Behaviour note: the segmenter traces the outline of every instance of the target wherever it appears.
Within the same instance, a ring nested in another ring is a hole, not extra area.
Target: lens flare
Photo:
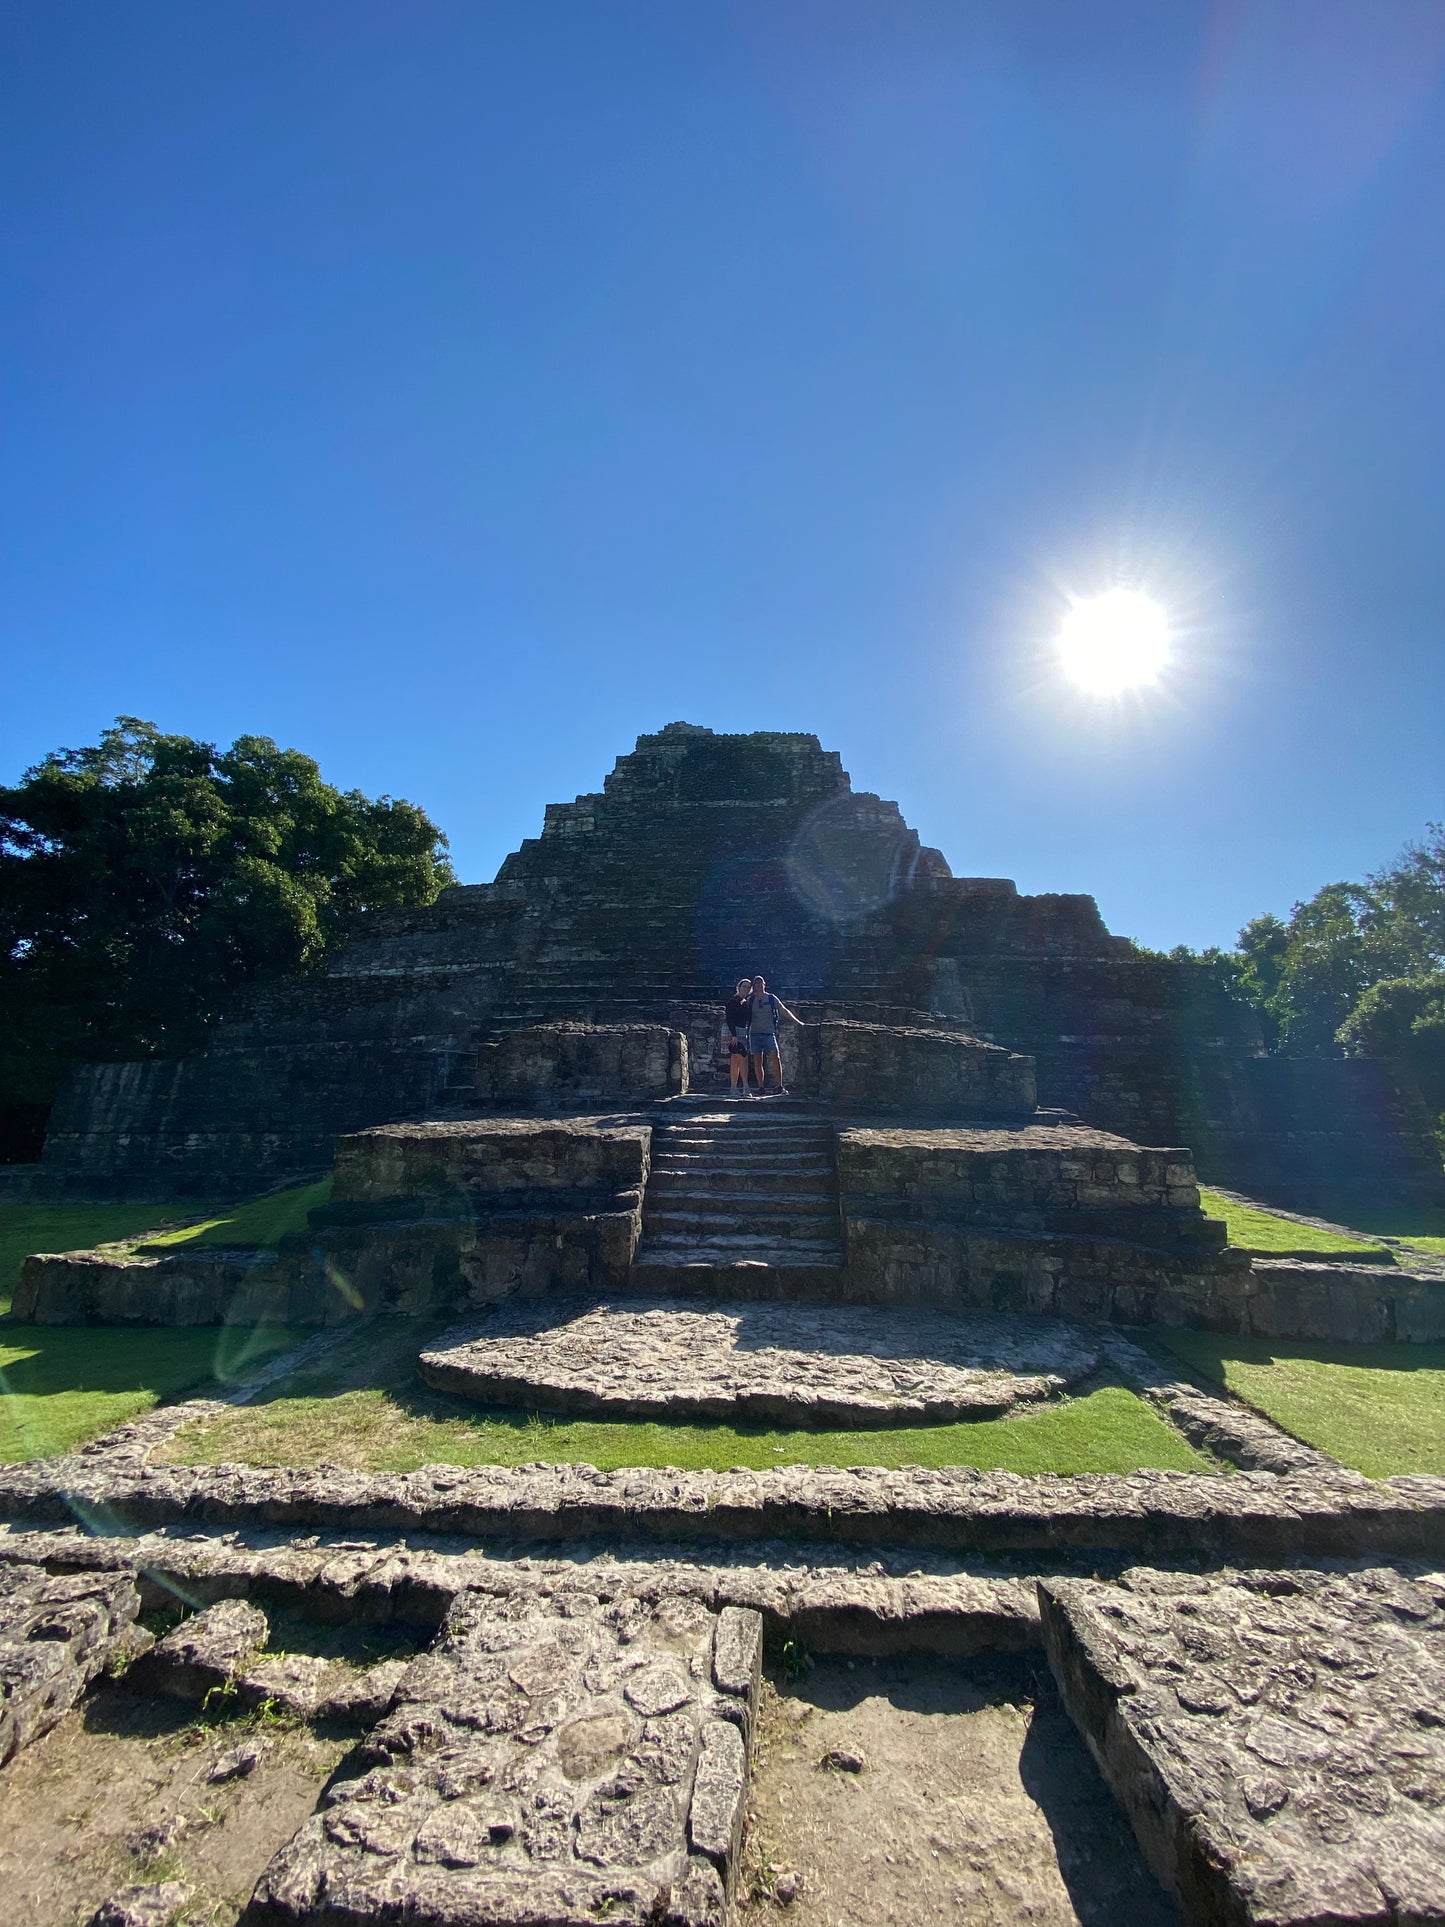
[[[1135,589],[1115,588],[1095,597],[1075,601],[1062,623],[1057,644],[1064,673],[1078,686],[1096,695],[1112,695],[1155,682],[1169,659],[1170,629],[1164,610],[1150,597]]]

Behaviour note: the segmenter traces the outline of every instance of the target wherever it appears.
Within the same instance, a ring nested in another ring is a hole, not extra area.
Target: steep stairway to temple
[[[650,1292],[679,1291],[750,1297],[806,1297],[838,1290],[844,1257],[833,1129],[807,1108],[782,1098],[716,1102],[654,1130],[650,1172],[644,1197],[642,1237],[632,1269],[632,1286]]]

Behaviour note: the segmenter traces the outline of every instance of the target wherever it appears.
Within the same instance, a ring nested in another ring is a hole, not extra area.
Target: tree
[[[196,1047],[236,986],[306,975],[320,969],[361,909],[427,904],[452,877],[444,837],[423,811],[409,802],[340,791],[323,781],[313,759],[261,736],[245,735],[226,750],[122,716],[92,747],[54,752],[0,796],[0,1106],[22,1130],[43,1116],[74,1058],[123,1059],[178,1054]]]

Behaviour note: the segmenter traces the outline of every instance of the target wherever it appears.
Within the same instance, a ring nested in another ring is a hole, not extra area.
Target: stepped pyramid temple
[[[1372,1061],[1288,1062],[1264,1055],[1251,1017],[1202,968],[1148,955],[1108,932],[1089,896],[1021,896],[1008,879],[956,877],[888,802],[853,788],[837,757],[803,734],[722,735],[679,722],[639,741],[594,794],[548,808],[541,834],[507,858],[493,884],[447,889],[430,909],[371,915],[322,977],[242,997],[201,1054],[181,1061],[84,1066],[56,1105],[38,1177],[41,1196],[236,1197],[336,1169],[332,1201],[275,1267],[157,1259],[156,1273],[34,1260],[24,1302],[52,1317],[120,1300],[213,1317],[260,1293],[303,1320],[370,1308],[474,1306],[521,1288],[604,1287],[940,1307],[967,1305],[1281,1330],[1298,1326],[1294,1279],[1264,1279],[1199,1212],[1195,1173],[1300,1207],[1355,1188],[1372,1199],[1434,1196],[1442,1175],[1426,1125]],[[784,1036],[789,1098],[728,1106],[719,1005],[739,976],[759,971],[806,1022]],[[1370,1315],[1382,1330],[1412,1316],[1395,1298]]]
[[[600,793],[557,806],[493,881],[365,921],[323,977],[242,997],[192,1059],[82,1068],[60,1100],[29,1197],[221,1201],[316,1181],[308,1223],[267,1249],[163,1241],[25,1258],[13,1309],[22,1322],[217,1325],[219,1396],[161,1404],[77,1449],[0,1465],[0,1814],[19,1908],[42,1873],[79,1921],[130,1852],[132,1879],[90,1916],[91,1927],[220,1917],[188,1882],[221,1879],[249,1927],[723,1927],[742,1919],[1134,1923],[1138,1927],[1367,1927],[1445,1922],[1445,1481],[1426,1468],[1367,1478],[1194,1372],[1210,1332],[1337,1342],[1445,1340],[1445,1262],[1347,1238],[1281,1254],[1239,1249],[1201,1208],[1197,1174],[1300,1210],[1349,1195],[1429,1202],[1442,1182],[1427,1128],[1377,1064],[1277,1061],[1206,969],[1137,952],[1083,896],[1021,896],[1008,880],[962,877],[807,734],[727,735],[673,723],[621,758]],[[781,1036],[788,1095],[732,1100],[720,1048],[723,997],[759,972],[804,1022]],[[279,1361],[251,1342],[260,1324],[307,1328]],[[533,1423],[543,1415],[613,1422],[582,1435]],[[54,1349],[90,1364],[84,1331]]]

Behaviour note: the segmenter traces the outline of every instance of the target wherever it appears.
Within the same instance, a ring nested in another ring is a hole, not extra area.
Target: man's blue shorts
[[[770,1033],[753,1033],[751,1041],[752,1054],[762,1056],[771,1055],[780,1056],[776,1034]]]

